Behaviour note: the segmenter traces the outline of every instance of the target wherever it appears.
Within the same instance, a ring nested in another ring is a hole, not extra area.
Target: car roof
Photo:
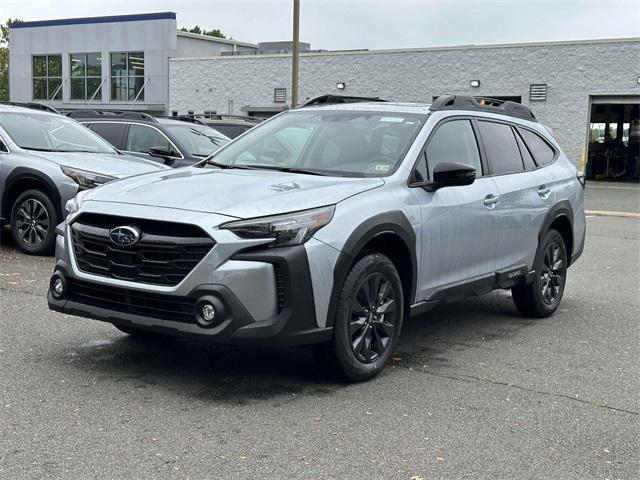
[[[449,116],[457,115],[474,116],[480,118],[493,118],[527,126],[544,133],[548,137],[550,132],[539,123],[521,118],[492,111],[474,110],[462,108],[455,108],[434,111],[430,109],[432,103],[412,102],[365,101],[361,102],[315,105],[289,110],[289,112],[320,111],[373,112],[385,112],[403,114],[411,113],[429,115],[438,112],[446,112]]]
[[[0,104],[0,112],[21,113],[27,113],[35,115],[58,115],[47,111],[34,109],[16,105]]]

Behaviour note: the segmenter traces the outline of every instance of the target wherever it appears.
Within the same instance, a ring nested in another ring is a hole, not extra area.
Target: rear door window
[[[527,129],[518,128],[519,131],[538,165],[542,166],[551,163],[555,157],[555,150],[544,140],[538,135]]]
[[[96,133],[115,147],[119,149],[123,148],[123,139],[127,124],[123,123],[103,123],[101,122],[90,125],[90,128]]]
[[[510,125],[500,123],[484,121],[479,121],[478,124],[487,156],[492,169],[493,174],[504,174],[522,172],[524,169],[523,163],[514,133]]]
[[[471,166],[476,169],[476,177],[482,176],[482,170],[480,157],[477,143],[471,122],[466,119],[462,120],[455,120],[447,122],[439,126],[429,141],[426,149],[427,173],[421,165],[418,165],[417,172],[423,177],[426,172],[429,179],[433,180],[433,171],[436,165],[443,161],[456,162]]]

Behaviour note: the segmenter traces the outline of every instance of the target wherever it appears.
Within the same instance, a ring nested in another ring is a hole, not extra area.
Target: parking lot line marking
[[[596,185],[591,185],[587,184],[586,188],[591,189],[591,188],[608,189],[624,189],[640,191],[640,187],[622,186],[616,186]]]
[[[585,212],[586,215],[597,216],[606,216],[619,217],[636,218],[640,218],[640,213],[631,212],[609,211],[587,210]]]

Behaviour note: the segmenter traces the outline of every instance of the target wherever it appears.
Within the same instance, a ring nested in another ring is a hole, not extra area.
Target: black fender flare
[[[412,271],[411,280],[411,292],[406,292],[409,296],[408,306],[412,303],[415,296],[417,280],[417,269],[416,236],[413,228],[407,217],[402,211],[397,210],[379,214],[369,218],[353,230],[342,248],[333,271],[333,283],[327,315],[327,326],[332,326],[334,321],[340,293],[344,282],[354,262],[366,244],[377,236],[387,233],[393,233],[403,240],[410,254]]]
[[[8,222],[12,205],[8,204],[9,193],[17,182],[24,180],[29,180],[37,182],[43,186],[45,193],[49,195],[54,205],[58,218],[63,219],[64,217],[61,206],[61,198],[54,181],[47,175],[37,170],[26,167],[16,167],[7,178],[2,193],[2,217]]]
[[[538,234],[538,246],[554,221],[561,217],[566,217],[570,225],[572,246],[574,241],[574,234],[573,229],[574,219],[573,208],[568,200],[562,200],[554,205],[548,212],[542,224]],[[572,262],[571,260],[573,252],[568,251],[567,254],[569,258],[569,266]]]
[[[574,215],[572,206],[568,200],[562,200],[553,206],[548,212],[538,234],[538,241],[540,242],[549,229],[552,223],[558,218],[562,216],[566,216],[573,230]]]

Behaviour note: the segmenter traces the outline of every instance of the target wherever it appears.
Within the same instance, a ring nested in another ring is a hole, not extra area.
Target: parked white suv
[[[437,304],[501,288],[512,290],[516,307],[527,316],[540,317],[552,314],[561,302],[568,268],[582,252],[585,230],[582,178],[546,129],[540,125],[527,107],[507,101],[498,106],[482,104],[470,97],[440,96],[432,105],[372,102],[310,106],[283,113],[257,126],[197,166],[119,181],[80,195],[68,204],[69,215],[57,238],[57,263],[50,283],[49,306],[55,310],[110,322],[129,334],[156,332],[194,336],[215,342],[278,345],[312,345],[322,365],[351,380],[367,380],[381,371],[390,359],[406,315],[424,313]]]

